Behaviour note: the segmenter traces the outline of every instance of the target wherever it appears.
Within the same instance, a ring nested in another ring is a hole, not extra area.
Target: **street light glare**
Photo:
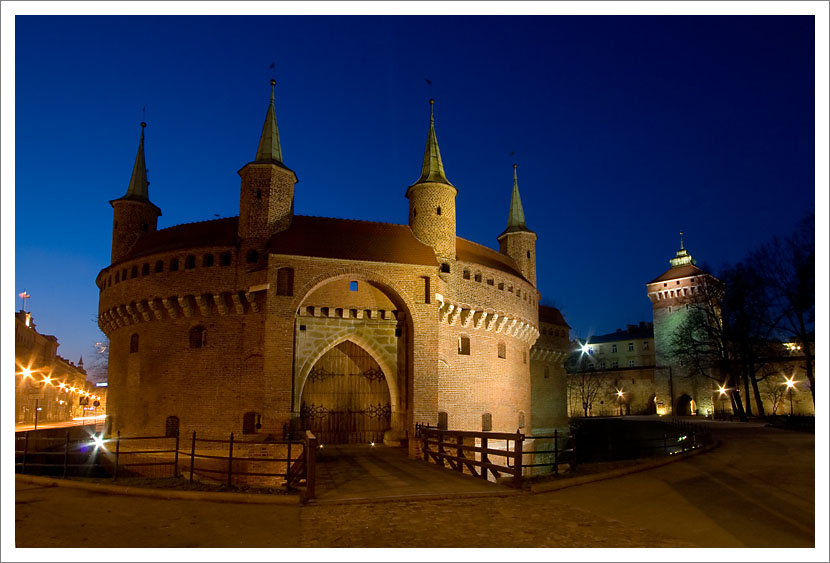
[[[719,386],[719,388],[718,390],[720,395],[722,396],[726,394],[725,386]]]
[[[788,389],[793,389],[796,383],[794,380],[794,376],[790,378],[785,378],[786,382],[785,383]]]

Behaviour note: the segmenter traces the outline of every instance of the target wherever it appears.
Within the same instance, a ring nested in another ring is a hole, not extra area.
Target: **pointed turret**
[[[294,187],[297,181],[295,173],[284,165],[276,118],[274,90],[277,81],[272,79],[270,100],[260,138],[255,159],[239,170],[241,182],[239,226],[239,235],[245,239],[260,239],[251,243],[251,249],[262,251],[261,240],[288,228],[293,218]]]
[[[275,96],[274,92],[276,81],[271,79],[271,96],[256,155],[255,162],[276,162],[282,165],[282,155],[278,128],[277,125],[275,107]]]
[[[523,275],[536,286],[535,248],[536,234],[527,227],[519,193],[517,177],[517,164],[513,164],[514,171],[513,186],[507,227],[503,233],[497,237],[500,245],[500,252],[512,257],[518,264]]]
[[[446,178],[434,126],[434,100],[430,99],[430,123],[421,174],[418,180],[408,188],[405,195],[409,200],[409,224],[414,235],[420,240],[434,249],[437,256],[442,262],[442,272],[448,272],[450,267],[449,261],[455,260],[456,242],[456,218],[455,199],[458,191]]]
[[[144,145],[146,123],[141,121],[141,132],[138,150],[127,191],[123,197],[111,201],[114,217],[111,256],[111,262],[114,263],[128,253],[140,236],[144,233],[157,231],[157,217],[161,215],[161,210],[149,200],[147,172],[145,160]]]
[[[683,237],[683,233],[681,230],[680,235],[680,250],[676,252],[676,256],[670,260],[671,268],[675,268],[690,264],[692,265],[696,265],[696,261],[688,252],[684,246]]]
[[[453,186],[447,179],[445,174],[435,131],[434,122],[434,99],[430,99],[430,123],[421,174],[420,178],[414,183],[417,184],[430,182],[435,183],[441,183]]]

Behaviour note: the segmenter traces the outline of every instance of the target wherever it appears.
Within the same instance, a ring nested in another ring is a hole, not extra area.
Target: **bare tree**
[[[777,408],[779,407],[786,392],[786,385],[782,382],[777,381],[770,377],[766,377],[761,381],[762,391],[764,395],[770,403],[772,408],[772,415],[777,415]]]
[[[754,260],[763,265],[761,272],[770,289],[770,297],[781,321],[776,326],[782,334],[790,336],[800,346],[804,354],[804,365],[814,405],[815,399],[813,361],[813,349],[815,314],[815,216],[811,215],[800,221],[794,233],[786,239],[775,238],[754,255]]]
[[[703,376],[725,386],[730,389],[729,396],[734,410],[741,420],[746,420],[733,358],[729,335],[723,312],[724,284],[716,278],[710,275],[699,277],[695,297],[691,301],[685,318],[671,337],[670,344],[673,356],[689,368],[691,376]]]
[[[568,395],[576,400],[581,407],[585,417],[588,417],[594,403],[599,397],[606,384],[607,375],[602,372],[590,371],[582,371],[568,374]]]

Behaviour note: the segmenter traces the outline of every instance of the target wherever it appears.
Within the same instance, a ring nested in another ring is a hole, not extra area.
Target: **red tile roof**
[[[650,282],[648,282],[649,284],[699,275],[707,273],[691,264],[687,264],[685,265],[671,268],[661,275]]]
[[[490,248],[459,237],[457,237],[456,244],[456,256],[458,260],[478,264],[505,272],[524,279],[515,261],[510,257]]]
[[[238,216],[213,220],[182,224],[167,228],[141,236],[133,247],[118,263],[155,253],[176,250],[212,246],[230,246],[236,244],[238,237]]]
[[[268,242],[268,251],[277,254],[392,263],[399,263],[437,266],[438,262],[432,248],[418,240],[407,225],[322,217],[295,215],[289,228],[272,236]],[[179,225],[143,235],[121,262],[160,252],[215,246],[235,246],[238,241],[238,216]],[[513,259],[488,247],[457,237],[456,247],[457,259],[496,269],[524,279]]]
[[[539,307],[539,319],[540,323],[545,323],[558,325],[571,328],[565,320],[561,312],[557,308],[541,305]]]
[[[437,260],[432,248],[421,242],[413,235],[409,226],[377,222],[294,215],[290,228],[272,236],[269,242],[268,249],[270,253],[352,260],[437,266]]]

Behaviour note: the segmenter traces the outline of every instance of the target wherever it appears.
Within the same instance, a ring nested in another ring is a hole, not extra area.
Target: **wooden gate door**
[[[382,442],[384,431],[390,428],[391,410],[390,394],[384,374],[375,360],[361,347],[350,341],[345,341],[332,349],[320,358],[310,372],[303,388],[300,414],[304,429],[311,430],[323,444],[361,443]]]

